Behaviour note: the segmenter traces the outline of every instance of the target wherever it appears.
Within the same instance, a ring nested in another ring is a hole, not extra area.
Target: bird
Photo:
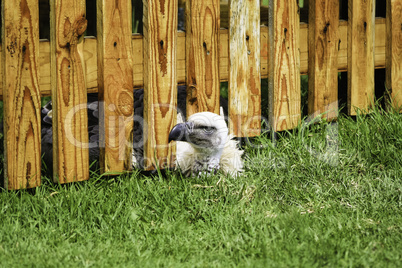
[[[243,170],[243,162],[242,158],[243,152],[238,146],[238,142],[233,135],[229,135],[227,126],[222,110],[220,115],[209,112],[201,112],[191,115],[186,122],[179,123],[173,127],[169,134],[168,142],[177,141],[176,159],[178,168],[188,177],[198,177],[198,176],[215,174],[221,171],[223,174],[237,177]]]
[[[191,115],[186,123],[184,123],[186,116],[186,86],[178,86],[178,113],[177,117],[178,124],[170,130],[169,138],[169,142],[177,141],[176,158],[176,166],[185,176],[192,177],[220,172],[234,177],[240,174],[243,170],[243,163],[242,156],[243,152],[240,148],[238,142],[233,135],[229,135],[225,117],[228,105],[227,99],[220,97],[220,115],[208,112],[202,112]],[[99,157],[99,114],[97,94],[88,94],[87,101],[89,143],[96,145],[89,147],[89,159],[91,166],[91,170],[96,171],[99,167],[98,163]],[[43,106],[41,113],[42,117],[42,158],[45,165],[44,174],[51,176],[53,170],[52,159],[52,102],[50,101]],[[135,119],[133,130],[133,151],[132,160],[134,169],[141,169],[143,161],[143,130],[139,121]],[[143,101],[144,89],[136,89],[134,92],[134,116],[137,118],[143,118]],[[194,125],[198,127],[190,135],[181,137],[175,136],[184,125],[180,124]],[[208,137],[208,131],[212,131]],[[187,137],[191,139],[186,140]]]

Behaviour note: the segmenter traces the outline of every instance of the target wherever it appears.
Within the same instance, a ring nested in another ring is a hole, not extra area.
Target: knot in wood
[[[189,90],[187,94],[188,98],[188,101],[193,105],[197,100],[197,88],[196,84],[187,85]]]
[[[328,21],[325,26],[323,31],[324,33],[325,34],[326,34],[330,25],[330,24]]]
[[[133,114],[133,100],[131,95],[125,91],[123,91],[119,93],[117,100],[118,101],[117,105],[119,112],[123,115],[127,117]]]
[[[63,31],[60,31],[59,38],[59,43],[60,47],[64,47],[68,48],[72,45],[74,45],[78,44],[79,40],[79,39],[85,32],[87,28],[87,21],[85,17],[81,16],[72,23],[70,22],[70,18],[67,17],[64,22],[63,29],[64,27]]]
[[[75,28],[76,34],[78,37],[84,34],[87,28],[87,24],[88,22],[85,17],[81,17],[81,18],[77,20],[75,24],[76,24],[74,28]]]
[[[16,41],[12,41],[8,44],[10,45],[7,45],[7,50],[10,54],[12,57],[14,53],[15,55],[17,44],[17,42]]]
[[[193,96],[197,94],[197,85],[195,84],[191,84],[189,85],[188,86],[189,90],[188,94],[191,96]]]

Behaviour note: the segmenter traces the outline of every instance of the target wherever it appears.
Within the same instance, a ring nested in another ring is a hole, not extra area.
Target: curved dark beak
[[[190,123],[179,123],[173,127],[169,134],[168,142],[175,141],[187,141],[186,139],[191,131],[192,127],[192,124]]]

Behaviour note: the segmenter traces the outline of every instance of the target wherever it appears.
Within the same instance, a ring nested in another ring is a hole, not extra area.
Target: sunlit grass
[[[218,175],[206,178],[188,179],[174,172],[165,176],[146,177],[137,173],[114,178],[92,176],[89,181],[59,186],[46,179],[41,187],[32,190],[0,192],[0,267],[36,266],[41,267],[78,267],[82,266],[105,267],[153,267],[164,266],[229,267],[233,266],[268,267],[320,267],[324,266],[337,267],[396,267],[400,266],[402,248],[401,231],[402,125],[402,115],[392,112],[386,113],[377,108],[369,114],[351,118],[342,116],[337,122],[303,122],[297,130],[278,134],[274,142],[267,133],[246,146],[246,172],[236,180]]]

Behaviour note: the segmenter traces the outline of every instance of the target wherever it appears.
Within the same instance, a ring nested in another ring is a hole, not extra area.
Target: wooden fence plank
[[[220,6],[218,1],[214,0],[207,0],[203,1],[195,0],[188,0],[186,3],[186,60],[186,65],[187,69],[186,82],[188,88],[187,93],[187,116],[203,111],[207,111],[219,113],[219,97],[220,91],[219,68],[219,52]]]
[[[100,155],[101,171],[106,172],[120,172],[131,169],[133,113],[133,91],[132,42],[131,0],[117,0],[115,1],[97,0],[97,9],[98,23],[97,27],[98,53],[98,75],[99,101],[101,102],[100,117]]]
[[[83,35],[86,29],[87,23],[85,16],[85,0],[58,0],[50,2],[51,10],[51,83],[52,87],[53,127],[53,178],[55,182],[64,183],[86,180],[89,178],[88,133],[88,124],[86,106],[87,101],[83,52]]]
[[[309,7],[309,78],[308,83],[309,88],[308,97],[308,114],[314,117],[322,113],[326,113],[323,116],[328,119],[333,119],[337,117],[338,111],[338,74],[337,65],[339,42],[338,34],[339,14],[339,0],[310,0]]]
[[[229,36],[229,59],[230,63],[229,74],[229,132],[238,137],[251,137],[259,135],[261,131],[261,102],[260,47],[260,0],[231,0],[229,10],[229,19],[230,23]]]
[[[268,76],[269,84],[269,118],[271,126],[274,131],[278,131],[295,128],[301,118],[300,68],[299,31],[299,18],[297,1],[291,1],[273,0],[269,2],[269,21],[269,72]]]
[[[163,1],[143,0],[144,19],[143,17],[144,28],[144,120],[147,125],[144,128],[144,136],[146,139],[144,142],[144,168],[148,170],[158,168],[156,167],[164,168],[173,166],[174,162],[175,148],[172,144],[168,144],[168,138],[169,130],[172,129],[176,122],[177,112],[176,108],[177,96],[176,64],[177,60],[176,52],[177,46],[177,11],[178,4],[177,0],[167,0]]]
[[[374,0],[349,0],[348,17],[348,113],[351,115],[356,115],[356,109],[367,110],[374,102],[374,57],[375,13],[375,4]]]
[[[387,0],[386,6],[387,10],[386,19],[387,38],[386,57],[386,83],[387,97],[394,108],[398,110],[402,109],[402,0]]]
[[[97,88],[98,84],[97,77],[97,40],[93,37],[86,37],[84,43],[84,56],[86,69],[87,93],[93,93],[98,92]],[[40,84],[41,96],[50,96],[51,92],[50,79],[50,45],[48,41],[43,40],[39,43]],[[375,68],[385,68],[385,55],[386,35],[385,18],[377,18],[375,28]],[[229,77],[229,53],[228,49],[229,35],[228,29],[220,29],[219,60],[219,66],[220,82],[228,81]],[[339,21],[339,36],[340,42],[338,54],[338,71],[343,72],[347,71],[347,21]],[[300,24],[300,74],[307,74],[308,70],[308,24]],[[268,27],[261,25],[261,78],[268,78]],[[134,57],[133,62],[134,88],[143,88],[143,57]],[[185,84],[186,71],[185,60],[185,53],[178,53],[177,58],[177,82],[180,84]],[[132,46],[133,50],[132,55],[143,55],[143,37],[137,34],[132,36]],[[177,40],[178,51],[185,51],[185,32],[178,32],[178,42]],[[0,99],[2,99],[2,83],[0,82]],[[2,79],[2,69],[0,66],[0,80]]]
[[[39,66],[39,31],[38,26],[39,18],[37,0],[8,0],[2,2],[2,58],[4,98],[4,118],[5,160],[4,165],[5,171],[4,186],[10,190],[35,187],[40,185],[41,166],[40,111]]]

